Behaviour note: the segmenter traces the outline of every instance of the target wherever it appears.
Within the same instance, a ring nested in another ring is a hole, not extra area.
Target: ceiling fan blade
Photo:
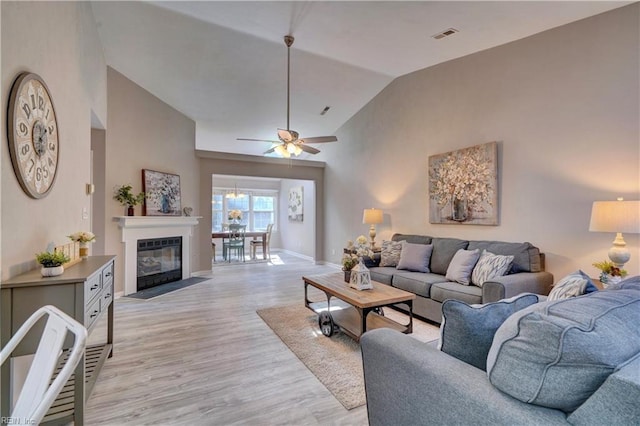
[[[274,152],[276,147],[277,146],[274,146],[272,147],[268,150],[263,153],[263,155],[269,154]]]
[[[305,152],[312,154],[316,154],[320,152],[321,151],[313,147],[300,143],[298,144],[295,145],[297,146]]]
[[[235,140],[242,141],[253,141],[264,142],[268,142],[278,144],[280,143],[280,141],[276,141],[259,139],[242,138],[238,138]]]
[[[310,137],[302,139],[305,143],[320,143],[331,142],[335,142],[337,141],[337,137],[333,136],[324,136],[320,137]]]
[[[297,140],[299,136],[298,132],[291,130],[282,129],[278,129],[278,137],[284,142],[292,142]]]

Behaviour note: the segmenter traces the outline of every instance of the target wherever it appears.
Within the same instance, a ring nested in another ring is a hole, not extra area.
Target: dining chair
[[[242,261],[245,262],[245,239],[246,225],[235,224],[231,224],[229,227],[229,236],[228,240],[223,242],[223,251],[225,251],[228,257],[229,263],[231,260],[232,251],[235,251],[238,258],[242,255]]]
[[[270,242],[273,224],[269,224],[267,227],[266,233],[264,237],[265,238],[263,247],[263,240],[261,239],[251,240],[250,243],[251,251],[251,255],[252,259],[256,259],[256,250],[258,247],[263,248],[264,252],[263,253],[263,257],[265,256],[270,260]]]
[[[84,326],[54,306],[48,305],[40,308],[28,318],[0,352],[0,365],[10,358],[12,353],[31,329],[42,317],[47,316],[47,320],[24,383],[9,418],[3,418],[2,424],[40,424],[43,418],[73,373],[76,367],[81,360],[86,346],[87,332]],[[74,343],[67,358],[58,374],[54,375],[60,356],[66,338],[69,333],[75,335]]]

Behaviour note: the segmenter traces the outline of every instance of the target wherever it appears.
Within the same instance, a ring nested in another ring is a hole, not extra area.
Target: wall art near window
[[[143,214],[149,216],[179,216],[182,214],[181,205],[180,176],[178,175],[144,169],[142,171],[143,189],[145,196],[145,202],[143,208]]]
[[[303,198],[303,187],[302,186],[298,187],[293,187],[289,189],[288,206],[288,215],[289,221],[299,222],[303,222],[303,207],[304,203]]]
[[[497,148],[496,141],[429,157],[429,186],[430,208],[429,215],[430,223],[441,224],[455,224],[498,225]]]

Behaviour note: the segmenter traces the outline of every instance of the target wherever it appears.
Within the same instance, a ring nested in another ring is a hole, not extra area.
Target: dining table
[[[246,238],[253,238],[254,240],[259,237],[261,237],[262,243],[263,259],[267,259],[266,255],[267,251],[266,249],[267,233],[266,231],[248,231],[244,233]],[[226,238],[230,238],[231,232],[229,231],[223,231],[219,232],[212,232],[212,239],[222,239],[224,246],[224,241]]]

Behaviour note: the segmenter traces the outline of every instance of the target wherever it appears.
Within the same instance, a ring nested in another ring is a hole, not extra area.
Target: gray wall
[[[107,88],[106,67],[89,2],[1,2],[1,29],[2,35],[1,58],[2,125],[0,154],[1,206],[0,218],[2,233],[0,266],[2,280],[36,267],[34,253],[45,250],[49,243],[60,244],[70,242],[65,236],[77,231],[90,229],[90,220],[82,218],[82,211],[86,208],[90,218],[90,196],[86,195],[85,185],[90,182],[90,148],[92,119],[104,125],[107,121]],[[47,84],[56,109],[59,132],[60,156],[56,180],[52,190],[45,198],[37,200],[28,197],[19,185],[11,164],[5,127],[8,97],[14,80],[21,71],[33,72],[41,76]]]
[[[147,169],[180,175],[181,195],[181,205],[194,207],[193,216],[200,216],[199,183],[199,163],[194,154],[195,126],[194,122],[149,93],[113,69],[108,68],[108,103],[109,123],[106,134],[106,167],[105,188],[106,226],[105,251],[109,254],[115,254],[122,258],[124,248],[121,239],[120,230],[112,218],[125,215],[125,208],[113,199],[113,188],[125,184],[131,184],[136,193],[142,190],[142,169]],[[116,293],[124,290],[124,280],[122,262],[116,262]],[[191,264],[198,265],[200,253],[193,244]],[[142,206],[136,206],[136,215],[142,215]]]
[[[307,180],[295,180],[287,179],[282,181],[280,202],[279,209],[279,231],[281,243],[280,247],[284,250],[302,255],[311,259],[320,260],[316,257],[315,248],[316,241],[315,226],[316,219],[315,202],[316,197],[315,188],[315,182]],[[288,200],[289,190],[294,187],[303,187],[303,222],[290,221],[288,217]]]
[[[367,232],[367,225],[361,224],[363,208],[378,207],[385,212],[385,223],[378,225],[377,241],[388,239],[394,232],[413,233],[464,238],[531,242],[547,253],[547,268],[558,278],[579,268],[596,277],[598,272],[591,264],[605,258],[615,234],[588,232],[591,205],[594,200],[640,199],[639,62],[639,3],[397,78],[338,131],[339,143],[325,145],[317,158],[326,161],[325,258],[337,263],[345,240]],[[491,141],[500,141],[499,168],[500,226],[443,225],[428,224],[428,156]],[[626,266],[631,274],[640,274],[639,235],[624,235],[633,257]]]

